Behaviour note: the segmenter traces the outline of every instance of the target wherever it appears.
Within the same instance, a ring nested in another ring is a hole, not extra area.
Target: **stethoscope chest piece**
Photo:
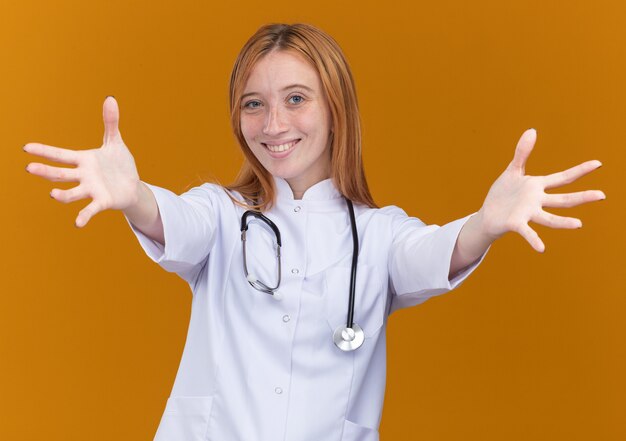
[[[333,336],[333,340],[336,346],[343,351],[347,352],[355,350],[363,344],[364,340],[364,332],[358,324],[354,323],[351,329],[344,325],[339,326],[335,331]]]
[[[243,267],[245,276],[250,285],[257,290],[272,295],[274,299],[280,301],[283,297],[281,292],[277,291],[281,282],[281,251],[282,243],[279,229],[271,220],[259,212],[248,210],[241,217],[241,232]],[[246,255],[246,234],[248,230],[248,217],[254,217],[268,225],[274,231],[276,238],[277,279],[276,286],[264,283],[249,273]],[[346,324],[338,327],[334,332],[333,337],[334,344],[341,350],[347,352],[358,349],[364,343],[364,333],[360,326],[353,322],[355,299],[355,291],[359,243],[354,210],[352,202],[345,198],[348,207],[353,241],[353,248],[348,309]]]

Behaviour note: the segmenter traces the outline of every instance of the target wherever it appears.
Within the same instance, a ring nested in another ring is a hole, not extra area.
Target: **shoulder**
[[[206,183],[189,189],[180,195],[186,199],[204,200],[213,201],[211,202],[227,205],[235,205],[235,201],[244,202],[242,196],[237,192],[232,191],[218,184],[212,183]]]
[[[238,204],[238,202],[244,202],[242,196],[237,192],[233,192],[220,185],[213,183],[205,183],[189,189],[180,194],[179,198],[183,205],[177,205],[178,209],[183,209],[187,208],[211,218],[218,224],[235,222],[242,208]]]
[[[394,226],[398,226],[403,223],[408,221],[411,222],[417,222],[423,225],[423,222],[418,218],[409,216],[402,208],[394,205],[390,205],[378,208],[372,208],[362,205],[355,207],[357,213],[357,217],[363,216],[363,219],[370,219],[379,222],[387,222]]]
[[[417,217],[409,216],[402,208],[392,205],[377,208],[359,207],[363,210],[358,218],[358,222],[369,232],[379,237],[387,236],[393,241],[401,241],[408,236],[413,237],[420,236],[438,227],[435,225],[428,225]]]

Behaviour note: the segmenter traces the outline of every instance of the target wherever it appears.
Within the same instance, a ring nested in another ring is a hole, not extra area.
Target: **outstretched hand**
[[[55,188],[50,193],[51,197],[61,202],[67,203],[89,198],[91,202],[80,211],[75,221],[77,227],[84,227],[95,214],[107,209],[117,209],[124,210],[137,202],[140,182],[134,159],[132,155],[124,143],[118,128],[119,112],[116,100],[112,97],[106,97],[103,106],[104,132],[103,144],[100,148],[88,150],[72,150],[35,143],[25,144],[24,151],[58,163],[76,166],[72,168],[53,166],[35,162],[28,164],[26,170],[30,173],[57,182],[77,182],[78,186],[65,190]]]
[[[553,228],[575,229],[582,227],[582,222],[577,218],[558,216],[545,211],[544,207],[554,208],[571,207],[598,200],[605,199],[605,194],[597,189],[571,193],[553,194],[546,193],[546,190],[560,187],[573,182],[601,166],[600,161],[594,160],[585,162],[566,170],[545,176],[531,176],[525,174],[525,166],[536,141],[536,130],[530,129],[525,131],[518,142],[513,159],[506,169],[498,178],[491,187],[481,209],[478,214],[482,220],[484,233],[494,240],[509,231],[517,232],[538,252],[545,251],[545,245],[535,230],[527,224],[531,222]]]

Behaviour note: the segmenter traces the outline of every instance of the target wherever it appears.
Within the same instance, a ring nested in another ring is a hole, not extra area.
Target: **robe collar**
[[[320,181],[309,188],[308,188],[303,195],[302,200],[318,201],[339,199],[343,197],[339,191],[336,188],[331,178]],[[294,200],[294,195],[287,181],[281,178],[274,177],[274,181],[277,199],[290,200]]]

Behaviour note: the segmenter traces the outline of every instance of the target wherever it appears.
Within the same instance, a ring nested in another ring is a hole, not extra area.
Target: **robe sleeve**
[[[169,272],[174,272],[190,283],[194,280],[208,256],[213,246],[217,232],[218,218],[223,191],[221,187],[211,184],[206,184],[194,188],[179,196],[168,190],[152,185],[146,184],[153,193],[156,199],[164,230],[165,246],[149,238],[142,233],[129,222],[131,228],[145,252],[152,260]]]
[[[463,226],[472,215],[470,215],[442,226],[434,225],[426,225],[419,219],[407,216],[403,211],[395,207],[398,212],[394,213],[393,230],[393,241],[390,249],[389,266],[390,288],[392,292],[392,299],[390,312],[422,303],[431,297],[450,291],[460,285],[477,267],[485,257],[486,252],[479,259],[448,279],[452,254],[460,231]]]

